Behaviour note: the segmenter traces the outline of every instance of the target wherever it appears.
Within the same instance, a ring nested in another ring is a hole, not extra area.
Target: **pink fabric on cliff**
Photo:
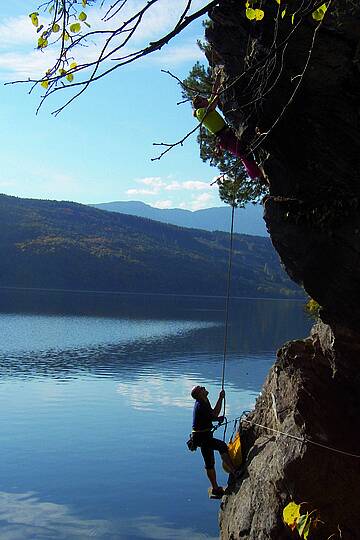
[[[231,129],[227,127],[216,134],[219,144],[220,148],[227,151],[231,153],[235,156],[240,158],[247,172],[251,179],[260,178],[264,175],[254,160],[249,156],[245,156],[240,142],[234,133]]]

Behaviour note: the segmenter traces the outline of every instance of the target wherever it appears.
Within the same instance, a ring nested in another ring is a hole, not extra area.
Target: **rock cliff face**
[[[212,23],[205,33],[211,48],[207,58],[212,65],[222,65],[225,90],[221,98],[221,108],[247,148],[267,155],[264,166],[270,182],[269,194],[264,203],[265,219],[273,243],[287,271],[321,306],[321,319],[307,340],[288,343],[281,349],[250,419],[256,423],[303,438],[307,438],[353,454],[360,455],[360,365],[360,44],[360,18],[352,12],[356,3],[345,0],[341,4],[342,13],[338,13],[338,2],[333,2],[332,12],[319,27],[308,15],[300,25],[296,14],[293,25],[289,15],[280,20],[276,12],[278,3],[265,3],[265,17],[260,23],[245,20],[243,2],[224,0],[210,13]],[[247,455],[245,472],[242,480],[223,501],[220,522],[222,539],[295,539],[282,523],[282,510],[291,499],[309,504],[309,509],[319,509],[323,523],[312,534],[311,539],[360,539],[358,520],[360,513],[360,459],[338,453],[247,424],[243,438]]]

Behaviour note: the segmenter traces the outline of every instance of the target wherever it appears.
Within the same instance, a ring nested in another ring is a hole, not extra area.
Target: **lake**
[[[0,464],[0,536],[2,540],[74,539],[128,540],[152,539],[197,540],[218,538],[218,501],[209,500],[207,494],[208,481],[205,475],[200,451],[190,453],[185,444],[190,432],[193,401],[188,393],[195,384],[205,385],[210,391],[209,399],[216,401],[221,385],[222,356],[224,336],[224,298],[22,290],[1,289],[0,294],[0,321],[1,335],[0,362]],[[275,350],[287,340],[306,336],[311,326],[300,302],[272,300],[231,299],[226,379],[227,417],[233,419],[253,406],[269,369],[275,358]],[[227,478],[217,460],[219,479],[224,486]]]

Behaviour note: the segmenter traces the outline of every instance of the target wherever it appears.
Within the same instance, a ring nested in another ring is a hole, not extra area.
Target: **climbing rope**
[[[223,426],[227,427],[228,424],[235,423],[239,421],[264,429],[283,436],[289,438],[299,441],[303,444],[308,443],[324,449],[350,457],[360,459],[360,455],[342,450],[319,442],[309,438],[305,436],[303,437],[298,436],[279,430],[254,422],[243,417],[250,412],[248,411],[244,411],[241,416],[235,418],[231,420],[226,420],[221,424],[214,429]]]
[[[232,207],[231,220],[230,243],[228,265],[227,288],[226,298],[225,317],[224,344],[223,356],[222,371],[222,381],[221,386],[222,390],[224,389],[225,379],[225,371],[227,350],[229,314],[230,295],[231,281],[232,262],[233,256],[233,240],[234,220],[235,206],[233,203]],[[225,413],[225,406],[224,408],[224,415]]]
[[[272,432],[277,433],[283,436],[297,440],[303,444],[308,443],[328,450],[334,452],[351,457],[359,459],[360,455],[344,451],[324,444],[313,440],[305,436],[301,437],[294,435],[272,428],[244,419],[243,421],[250,424],[267,430]]]
[[[236,205],[235,204],[235,193],[234,196],[231,215],[230,242],[228,264],[227,287],[226,300],[225,313],[224,336],[223,360],[222,365],[221,390],[224,390],[225,382],[225,373],[227,353],[228,334],[229,320],[230,291],[231,287],[232,260],[233,258],[233,246],[234,224],[234,217]],[[225,419],[226,407],[226,399],[224,396],[223,405],[223,415]],[[223,440],[225,441],[227,425],[225,422],[225,427],[223,435]]]

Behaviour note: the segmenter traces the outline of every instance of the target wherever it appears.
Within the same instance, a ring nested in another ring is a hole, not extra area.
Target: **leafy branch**
[[[134,42],[143,22],[145,14],[160,0],[149,0],[123,22],[111,30],[97,30],[89,31],[90,25],[88,21],[89,17],[85,10],[89,6],[95,5],[98,0],[81,0],[81,12],[78,0],[50,0],[41,5],[38,10],[29,15],[32,23],[40,34],[37,43],[37,48],[43,51],[51,46],[58,46],[57,58],[53,66],[40,78],[13,81],[6,84],[31,83],[30,94],[39,83],[46,91],[40,102],[37,112],[48,97],[64,88],[75,88],[75,94],[60,107],[51,113],[56,116],[87,89],[89,85],[118,69],[160,50],[192,23],[204,15],[215,5],[219,4],[219,0],[213,0],[207,3],[201,8],[190,14],[190,10],[193,4],[193,0],[187,0],[172,29],[155,41],[148,43],[145,47],[135,48],[133,52],[128,52],[125,48]],[[75,62],[73,55],[79,47],[86,46],[89,41],[104,38],[104,42],[95,60],[79,64]],[[109,22],[122,13],[128,4],[127,0],[117,0],[108,9],[102,19],[103,22]],[[42,23],[40,19],[40,10],[46,15],[51,15],[50,21]],[[82,80],[75,81],[75,77],[86,74]],[[107,65],[109,61],[116,63],[111,68]],[[100,9],[104,6],[106,0],[101,0]]]

